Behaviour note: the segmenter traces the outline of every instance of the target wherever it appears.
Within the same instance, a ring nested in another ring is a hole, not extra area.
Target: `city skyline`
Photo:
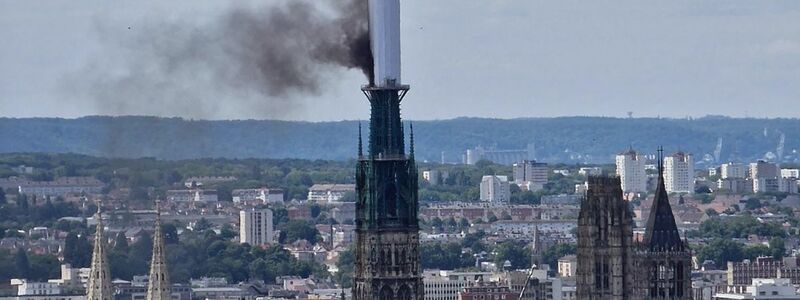
[[[792,70],[800,60],[799,24],[800,4],[771,2],[761,3],[683,2],[652,4],[625,2],[615,6],[587,3],[496,2],[458,4],[459,14],[449,13],[456,4],[451,1],[416,1],[403,1],[403,57],[408,61],[404,81],[414,85],[415,100],[404,106],[404,112],[418,119],[444,119],[462,116],[509,118],[587,115],[626,117],[630,110],[634,116],[694,117],[715,114],[743,117],[796,117],[792,111],[782,109],[800,95]],[[121,4],[123,9],[104,3],[42,5],[28,2],[5,2],[0,5],[0,37],[13,46],[0,49],[3,81],[0,85],[0,106],[4,117],[77,117],[87,115],[154,115],[206,119],[279,119],[321,121],[364,118],[368,113],[359,92],[351,88],[365,83],[362,75],[356,70],[332,70],[323,75],[323,88],[316,94],[267,101],[261,98],[228,94],[225,86],[215,86],[189,75],[174,80],[179,89],[163,93],[163,98],[137,101],[112,88],[114,97],[96,97],[85,92],[104,78],[124,73],[148,47],[121,48],[138,40],[139,44],[163,43],[146,31],[171,26],[183,29],[172,32],[179,40],[193,30],[203,32],[227,6],[223,3],[202,2],[186,6],[186,2]],[[431,53],[442,48],[446,53]]]

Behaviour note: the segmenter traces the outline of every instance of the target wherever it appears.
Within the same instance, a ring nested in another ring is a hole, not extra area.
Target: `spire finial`
[[[663,146],[659,146],[658,151],[658,167],[659,177],[663,177],[663,167],[664,169],[663,163]]]
[[[362,132],[361,123],[359,120],[358,127],[358,155],[359,157],[363,156],[362,134]]]

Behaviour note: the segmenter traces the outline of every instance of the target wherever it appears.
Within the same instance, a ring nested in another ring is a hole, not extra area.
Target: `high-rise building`
[[[146,300],[171,300],[171,288],[166,260],[165,247],[161,225],[160,210],[160,201],[156,200],[156,215],[155,230],[153,238],[153,246],[150,270],[148,280],[148,285],[147,289]]]
[[[780,167],[776,164],[760,160],[758,161],[750,164],[750,176],[753,186],[752,191],[756,193],[765,192],[776,192],[780,190]]]
[[[647,177],[645,169],[646,161],[646,157],[632,149],[629,149],[628,151],[620,153],[616,156],[616,172],[620,179],[623,193],[632,193],[647,192]]]
[[[548,182],[548,167],[546,163],[539,163],[535,161],[527,160],[521,161],[523,162],[513,164],[513,175],[514,183],[520,186],[521,188],[532,191],[537,191],[543,189],[545,184]]]
[[[680,151],[664,158],[664,178],[666,190],[667,193],[694,193],[694,188],[695,184],[694,179],[694,167],[692,155],[681,151]]]
[[[240,234],[240,243],[246,243],[252,245],[266,245],[272,243],[274,238],[273,223],[273,212],[269,209],[252,209],[250,210],[244,210],[240,211],[240,222],[239,226]]]
[[[692,255],[686,243],[681,239],[668,198],[664,172],[666,168],[662,165],[663,163],[659,155],[659,181],[645,230],[644,239],[638,250],[636,257],[635,267],[638,271],[636,281],[639,286],[636,290],[639,292],[638,299],[661,299],[665,300],[692,299],[691,262]]]
[[[480,199],[481,201],[497,203],[508,203],[510,200],[510,187],[507,176],[489,175],[483,177],[480,186]]]
[[[734,163],[727,163],[721,165],[720,170],[720,176],[722,179],[733,178],[747,178],[747,166],[742,164]]]
[[[110,300],[114,299],[114,291],[111,284],[111,275],[107,258],[106,249],[106,241],[104,235],[104,228],[102,220],[102,215],[100,209],[102,205],[98,204],[98,210],[96,215],[97,221],[91,265],[91,269],[86,290],[87,294],[85,299],[90,300]]]
[[[623,196],[620,177],[599,177],[589,176],[588,181],[587,197],[582,201],[578,220],[577,277],[577,299],[604,299],[615,300],[630,299],[633,295],[634,281],[633,230],[633,214]]]

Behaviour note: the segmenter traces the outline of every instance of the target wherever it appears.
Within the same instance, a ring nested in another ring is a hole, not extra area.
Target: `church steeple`
[[[156,214],[155,229],[151,265],[149,275],[149,281],[146,300],[171,300],[171,290],[165,255],[163,235],[161,226],[160,209],[160,201],[156,199]]]
[[[664,181],[663,148],[659,148],[658,153],[658,183],[646,227],[644,239],[644,246],[651,251],[684,251],[685,246],[680,237],[668,197]]]
[[[113,291],[111,283],[111,276],[106,254],[106,241],[104,235],[104,229],[101,210],[102,205],[98,202],[98,209],[96,214],[97,224],[94,240],[94,245],[92,257],[90,275],[87,287],[87,291],[86,300],[113,300]]]

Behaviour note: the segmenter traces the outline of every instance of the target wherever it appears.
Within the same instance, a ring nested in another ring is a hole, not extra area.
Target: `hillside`
[[[721,160],[750,160],[763,157],[767,152],[776,152],[781,133],[785,134],[784,159],[797,160],[791,151],[800,148],[800,119],[739,119],[719,117],[708,117],[690,120],[642,118],[630,119],[591,117],[563,117],[559,118],[493,119],[467,118],[431,121],[414,121],[418,159],[439,161],[443,150],[448,162],[460,161],[465,150],[477,146],[500,149],[525,149],[529,143],[535,144],[537,159],[552,162],[612,162],[614,153],[629,147],[650,151],[662,145],[669,151],[680,149],[700,156],[713,153],[719,137],[723,142]],[[293,158],[338,160],[352,158],[356,152],[358,121],[320,122],[259,121],[255,120],[227,121],[204,121],[150,117],[97,117],[72,119],[42,118],[0,118],[0,153],[19,152],[44,152],[73,153],[111,157],[153,157],[163,159],[181,159],[207,157],[246,158]]]

